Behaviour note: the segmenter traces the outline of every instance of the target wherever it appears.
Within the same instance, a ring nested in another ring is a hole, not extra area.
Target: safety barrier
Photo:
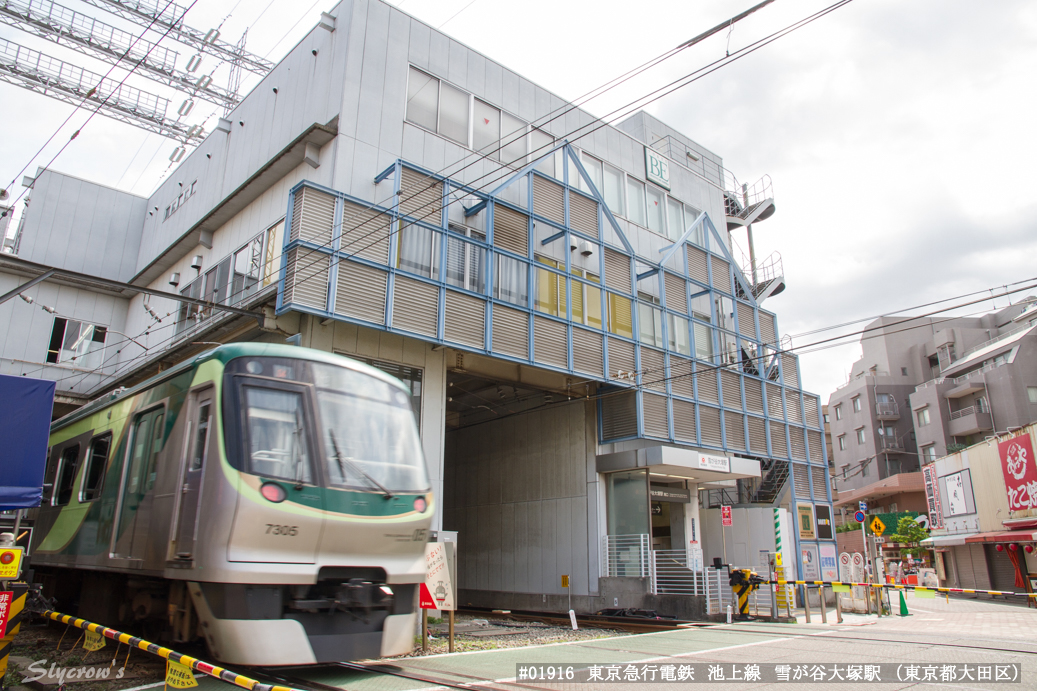
[[[767,583],[780,585],[831,586],[859,586],[875,588],[882,588],[900,590],[920,590],[924,592],[958,593],[1029,597],[1037,597],[1037,593],[1020,593],[1009,591],[1003,591],[938,587],[931,587],[903,584],[890,584],[855,582],[827,581],[786,580],[771,580]]]
[[[104,636],[118,642],[159,656],[215,678],[251,691],[300,691],[291,687],[266,684],[250,678],[158,645],[137,637],[75,617],[50,610],[46,610],[40,613],[53,620]]]

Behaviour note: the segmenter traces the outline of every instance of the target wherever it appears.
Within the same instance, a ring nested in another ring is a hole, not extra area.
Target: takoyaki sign
[[[999,443],[998,447],[1008,499],[1008,507],[1010,511],[1021,511],[1029,509],[1037,509],[1037,462],[1035,462],[1033,445],[1029,434],[1024,434]]]
[[[425,552],[426,562],[426,580],[420,587],[419,606],[424,609],[436,609],[450,611],[456,610],[456,600],[452,575],[453,569],[454,543],[427,543]]]

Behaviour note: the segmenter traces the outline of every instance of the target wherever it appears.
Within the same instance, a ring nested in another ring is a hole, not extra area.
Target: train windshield
[[[345,368],[312,362],[313,381],[316,386],[328,478],[331,485],[380,491],[389,494],[394,492],[426,491],[430,486],[409,398],[404,391],[372,376]]]

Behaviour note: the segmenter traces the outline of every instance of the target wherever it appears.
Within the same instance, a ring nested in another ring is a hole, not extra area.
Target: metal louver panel
[[[766,344],[776,346],[777,340],[774,315],[760,311],[759,314],[761,337],[761,341]]]
[[[797,499],[805,499],[809,500],[810,496],[809,471],[806,466],[799,464],[792,464],[792,471],[795,495]]]
[[[821,433],[817,431],[808,430],[807,434],[808,450],[810,461],[816,463],[823,463],[824,459],[822,437]]]
[[[338,271],[338,280],[335,307],[335,313],[384,325],[386,295],[387,273],[374,268],[347,261],[340,261]]]
[[[716,371],[711,368],[706,371],[697,373],[696,380],[699,400],[715,404],[719,403],[717,382],[716,377]]]
[[[560,225],[564,224],[564,187],[534,174],[533,179],[533,205],[534,213],[550,220]]]
[[[804,420],[807,427],[820,428],[821,424],[818,412],[819,406],[819,399],[811,395],[804,394],[803,400],[804,402]]]
[[[665,394],[666,388],[665,357],[663,352],[642,346],[641,353],[642,384],[648,389],[660,392]]]
[[[493,351],[528,360],[528,313],[508,308],[498,304],[493,305],[493,328],[492,339]]]
[[[770,425],[772,455],[781,458],[788,458],[788,454],[786,440],[785,427],[783,424],[772,421],[768,424]]]
[[[289,250],[286,262],[285,286],[283,300],[284,305],[291,303],[307,306],[323,311],[327,309],[330,257],[324,253],[301,248]]]
[[[766,434],[766,421],[760,418],[748,416],[749,446],[752,453],[761,455],[767,453]]]
[[[722,447],[722,440],[720,414],[719,409],[713,408],[706,406],[699,406],[699,413],[701,432],[702,444],[717,447]]]
[[[789,430],[792,459],[806,461],[807,459],[805,438],[803,429],[799,427],[794,427],[790,426]]]
[[[741,393],[740,389],[739,376],[732,372],[725,370],[720,370],[720,376],[723,395],[724,407],[738,410],[742,409]]]
[[[468,345],[482,349],[484,345],[485,323],[485,303],[480,299],[454,291],[446,290],[445,297],[445,313],[444,336],[446,340]]]
[[[503,205],[497,204],[494,208],[494,215],[493,226],[494,236],[493,241],[496,246],[523,256],[528,256],[529,252],[528,243],[528,216]]]
[[[737,302],[737,312],[739,323],[738,330],[740,334],[753,340],[757,340],[753,310],[752,306],[741,302]]]
[[[394,284],[392,326],[396,328],[423,334],[433,337],[437,336],[439,288],[435,286],[411,279],[398,274]]]
[[[693,386],[692,361],[671,355],[670,358],[670,376],[671,392],[675,395],[683,396],[689,398],[694,398]]]
[[[769,416],[776,419],[783,420],[785,419],[781,397],[781,388],[775,385],[768,383],[766,385],[767,400]]]
[[[764,413],[762,393],[762,382],[748,377],[744,378],[744,384],[746,404],[746,409],[750,412],[757,413],[762,415]]]
[[[674,427],[674,438],[693,443],[697,442],[695,418],[695,405],[689,402],[676,399],[672,400]]]
[[[293,207],[293,215],[290,240],[300,239],[321,245],[330,246],[334,219],[335,199],[332,195],[307,187],[302,187],[296,194]]]
[[[786,353],[782,355],[782,367],[783,381],[786,386],[799,388],[798,358],[794,355]]]
[[[595,238],[599,238],[598,209],[598,203],[570,189],[569,197],[570,207],[570,225],[572,229]]]
[[[609,368],[608,378],[617,378],[617,373],[621,371],[625,373],[631,372],[635,370],[635,365],[634,348],[633,344],[614,338],[610,338],[608,342]]]
[[[707,256],[705,252],[689,244],[687,244],[687,251],[688,270],[690,278],[704,284],[709,286],[707,264]]]
[[[443,183],[430,177],[404,167],[402,171],[399,206],[401,213],[436,226],[442,225],[443,192]]]
[[[664,272],[664,278],[666,302],[667,308],[682,314],[688,314],[687,303],[687,296],[686,291],[687,283],[684,278],[668,272]]]
[[[567,329],[564,323],[537,316],[534,316],[534,352],[536,361],[562,368],[567,368],[567,338],[566,333]]]
[[[382,264],[388,264],[389,233],[391,229],[389,216],[348,201],[343,201],[343,208],[340,250],[348,254],[364,258]]]
[[[745,440],[745,434],[743,424],[743,415],[729,411],[724,411],[726,439],[728,447],[743,451],[746,449]]]
[[[827,490],[826,486],[827,482],[825,468],[815,466],[810,468],[812,478],[814,495],[816,501],[820,502],[827,501]]]
[[[802,411],[799,398],[799,393],[791,389],[787,389],[786,394],[786,404],[788,415],[788,420],[795,423],[802,424],[803,420]]]
[[[642,397],[645,435],[665,439],[669,439],[666,397],[645,393]]]
[[[726,261],[715,255],[712,255],[712,270],[713,284],[715,288],[730,294],[731,292],[730,266]]]
[[[603,398],[601,402],[602,422],[601,437],[603,441],[631,437],[637,435],[637,421],[636,396],[633,391],[619,394],[612,394]]]
[[[627,256],[605,247],[604,252],[604,261],[605,283],[608,287],[631,295],[631,277],[630,260]]]
[[[577,371],[596,377],[603,377],[604,362],[603,351],[603,339],[600,333],[573,327],[573,368]]]

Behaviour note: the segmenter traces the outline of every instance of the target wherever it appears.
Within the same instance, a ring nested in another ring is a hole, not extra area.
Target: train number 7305
[[[267,527],[266,534],[289,536],[296,536],[298,533],[298,526],[281,525],[271,524],[266,524]]]

